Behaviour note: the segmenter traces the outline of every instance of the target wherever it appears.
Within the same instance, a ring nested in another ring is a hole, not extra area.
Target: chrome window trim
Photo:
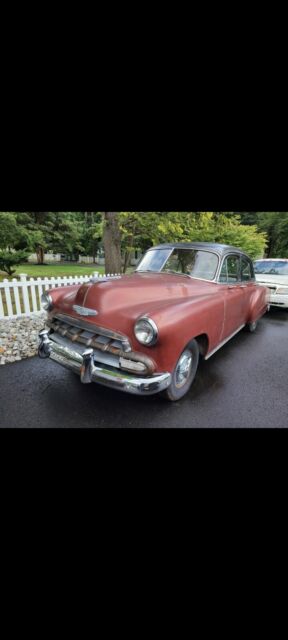
[[[192,276],[188,274],[174,273],[169,274],[171,275],[182,276],[186,276],[191,279],[195,279],[200,281],[212,283],[217,285],[235,287],[239,286],[243,282],[240,278],[236,283],[220,282],[219,279],[222,267],[224,262],[228,257],[233,256],[240,258],[240,277],[241,275],[241,264],[242,258],[248,259],[252,267],[252,271],[255,277],[247,282],[248,285],[251,282],[256,283],[255,273],[254,272],[253,261],[244,253],[242,253],[239,249],[239,253],[231,252],[225,253],[224,255],[219,253],[216,249],[201,248],[196,250],[201,251],[208,253],[212,253],[217,256],[218,260],[218,265],[213,279],[198,278],[197,276]],[[145,273],[166,274],[162,271],[143,271],[136,269],[135,273]],[[162,268],[163,268],[173,252],[175,248],[174,246],[170,252],[168,257]],[[189,248],[191,249],[186,248],[180,249],[185,251],[193,249],[193,247]],[[153,249],[147,250],[152,252]]]
[[[247,284],[251,283],[256,281],[253,264],[253,262],[250,258],[250,257],[243,254],[241,256],[240,275],[241,277],[242,275],[242,260],[244,259],[248,262],[250,266],[251,272],[253,275],[253,277],[248,280],[242,280],[242,276],[241,278],[241,282],[245,282]]]

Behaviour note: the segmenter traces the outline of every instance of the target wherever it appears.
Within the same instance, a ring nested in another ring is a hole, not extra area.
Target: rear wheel
[[[199,348],[196,340],[192,340],[182,353],[179,358],[172,375],[172,381],[169,387],[163,392],[163,396],[170,401],[176,401],[181,399],[189,390],[195,377],[199,360]]]
[[[255,331],[257,327],[257,323],[258,325],[257,321],[253,321],[255,322],[251,322],[247,324],[245,328],[246,330],[247,331],[252,333],[255,332]]]

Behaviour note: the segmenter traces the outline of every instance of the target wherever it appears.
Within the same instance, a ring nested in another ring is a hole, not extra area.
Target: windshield
[[[282,260],[284,261],[276,260],[265,260],[261,261],[256,261],[254,264],[254,268],[255,274],[288,275],[288,260]]]
[[[162,248],[148,251],[143,258],[137,268],[137,272],[143,272],[147,271],[178,274],[185,275],[207,280],[214,280],[218,263],[218,259],[217,255],[211,252],[193,249],[180,249]]]

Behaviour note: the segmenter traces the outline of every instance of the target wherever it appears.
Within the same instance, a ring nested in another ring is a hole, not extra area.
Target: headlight
[[[142,344],[147,346],[151,346],[155,344],[158,338],[158,330],[157,326],[154,321],[147,317],[145,317],[138,320],[135,325],[134,330],[135,335],[138,341]]]
[[[48,311],[52,309],[53,305],[53,301],[51,295],[46,292],[47,293],[42,294],[41,299],[41,304],[44,310]]]
[[[278,287],[280,288],[277,288],[276,294],[284,295],[288,295],[288,288],[282,287]]]

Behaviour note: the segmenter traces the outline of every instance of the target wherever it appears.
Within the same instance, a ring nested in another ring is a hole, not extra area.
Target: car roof
[[[221,255],[232,252],[247,256],[247,254],[240,249],[233,246],[218,243],[202,242],[190,242],[188,243],[168,243],[155,246],[150,248],[149,250],[158,249],[174,248],[179,249],[183,248],[186,249],[192,248],[201,250],[202,249],[206,249],[206,250],[210,249],[216,252]]]

